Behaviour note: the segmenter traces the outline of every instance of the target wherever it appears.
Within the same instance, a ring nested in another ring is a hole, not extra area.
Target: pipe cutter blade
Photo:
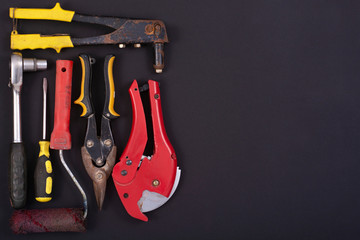
[[[162,195],[155,192],[151,192],[147,190],[144,190],[142,196],[138,202],[138,206],[139,206],[141,212],[146,213],[144,212],[149,212],[158,208],[167,202],[171,197],[175,191],[178,185],[180,179],[181,171],[179,167],[177,167],[177,170],[174,184],[169,197],[166,197]]]

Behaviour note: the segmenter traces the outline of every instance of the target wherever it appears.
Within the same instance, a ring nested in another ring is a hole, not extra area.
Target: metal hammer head
[[[23,81],[23,72],[35,71],[42,70],[46,70],[47,68],[47,60],[31,58],[22,58],[22,54],[18,52],[13,52],[11,56],[10,66],[11,74],[11,82],[10,82],[12,86],[16,91],[20,91]]]

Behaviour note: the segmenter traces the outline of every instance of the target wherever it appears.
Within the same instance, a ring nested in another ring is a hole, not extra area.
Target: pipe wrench
[[[104,66],[105,94],[105,102],[101,120],[101,136],[97,137],[97,130],[95,114],[91,99],[91,65],[96,61],[85,54],[81,54],[79,57],[81,63],[82,69],[81,94],[79,98],[75,102],[75,104],[79,104],[83,109],[81,116],[88,119],[86,134],[83,147],[81,148],[81,152],[83,163],[88,174],[93,181],[93,186],[98,207],[101,211],[105,195],[107,179],[109,177],[115,163],[116,153],[117,148],[116,148],[112,134],[110,124],[110,120],[118,117],[120,115],[115,112],[113,107],[114,103],[115,94],[112,69],[115,56],[111,55],[106,56]]]
[[[56,3],[55,7],[51,9],[19,8],[9,8],[9,15],[13,20],[13,30],[11,34],[11,49],[40,49],[53,48],[59,53],[62,48],[71,48],[77,46],[88,45],[119,44],[119,48],[124,48],[128,44],[133,44],[136,48],[141,47],[141,44],[152,44],[154,48],[155,58],[154,68],[157,73],[161,73],[164,67],[164,43],[168,42],[167,34],[164,22],[159,20],[131,19],[127,18],[109,17],[90,16],[78,14],[73,11],[62,9],[59,3]],[[78,22],[102,25],[113,29],[113,32],[104,35],[82,38],[74,38],[67,34],[48,35],[36,34],[19,34],[17,30],[17,19],[28,19],[51,20],[69,22]]]
[[[131,98],[133,111],[132,128],[129,140],[125,149],[120,158],[120,162],[115,165],[112,175],[118,194],[127,212],[133,217],[145,221],[149,219],[142,213],[151,211],[161,206],[172,196],[178,185],[181,171],[177,165],[177,159],[173,148],[167,136],[163,121],[159,83],[150,79],[146,85],[139,87],[135,79],[129,90]],[[143,104],[141,99],[140,92],[148,91],[151,109],[151,114],[152,126],[147,126],[146,121]],[[148,140],[147,127],[152,127],[154,147],[152,156],[144,156],[143,154]]]

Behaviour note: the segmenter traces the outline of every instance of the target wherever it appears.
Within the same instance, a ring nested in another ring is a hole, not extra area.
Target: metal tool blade
[[[105,196],[106,186],[107,181],[106,183],[107,178],[105,172],[106,171],[103,171],[99,170],[97,174],[94,176],[99,180],[97,181],[93,181],[93,185],[95,196],[96,201],[99,209],[101,211]]]
[[[43,136],[42,136],[44,141],[46,138],[46,130],[47,122],[46,124],[47,108],[47,93],[48,85],[47,78],[43,78]]]
[[[149,212],[156,209],[160,207],[168,201],[171,197],[175,191],[178,185],[180,179],[181,171],[179,167],[177,167],[176,175],[173,187],[169,196],[170,197],[166,197],[160,194],[155,192],[151,192],[147,190],[143,191],[142,197],[139,199],[138,204],[140,211],[144,213]]]
[[[112,149],[107,158],[104,166],[100,167],[96,167],[93,163],[90,155],[85,146],[81,147],[81,154],[84,166],[89,176],[93,181],[93,185],[96,201],[100,211],[104,201],[106,190],[107,181],[115,164],[116,158],[117,147],[113,145]]]

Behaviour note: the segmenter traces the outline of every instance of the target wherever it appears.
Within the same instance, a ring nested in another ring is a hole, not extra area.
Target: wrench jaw
[[[115,163],[117,149],[114,145],[106,160],[106,162],[104,166],[100,167],[95,166],[88,151],[87,151],[85,146],[84,145],[81,149],[82,159],[83,159],[83,163],[88,174],[92,180],[93,182],[93,186],[96,200],[99,210],[101,210],[105,196],[107,181],[110,175],[112,170]]]
[[[149,220],[143,213],[157,208],[164,204],[175,190],[180,176],[180,171],[177,166],[177,159],[173,148],[167,136],[163,122],[161,107],[159,85],[156,81],[149,80],[149,91],[154,137],[154,154],[150,157],[142,157],[147,141],[147,132],[145,116],[142,102],[140,97],[139,88],[135,79],[129,90],[132,102],[133,110],[133,123],[130,138],[126,147],[120,159],[120,162],[115,165],[112,175],[117,191],[124,206],[128,213],[133,217],[145,221]],[[157,193],[161,201],[155,205],[143,208]]]

